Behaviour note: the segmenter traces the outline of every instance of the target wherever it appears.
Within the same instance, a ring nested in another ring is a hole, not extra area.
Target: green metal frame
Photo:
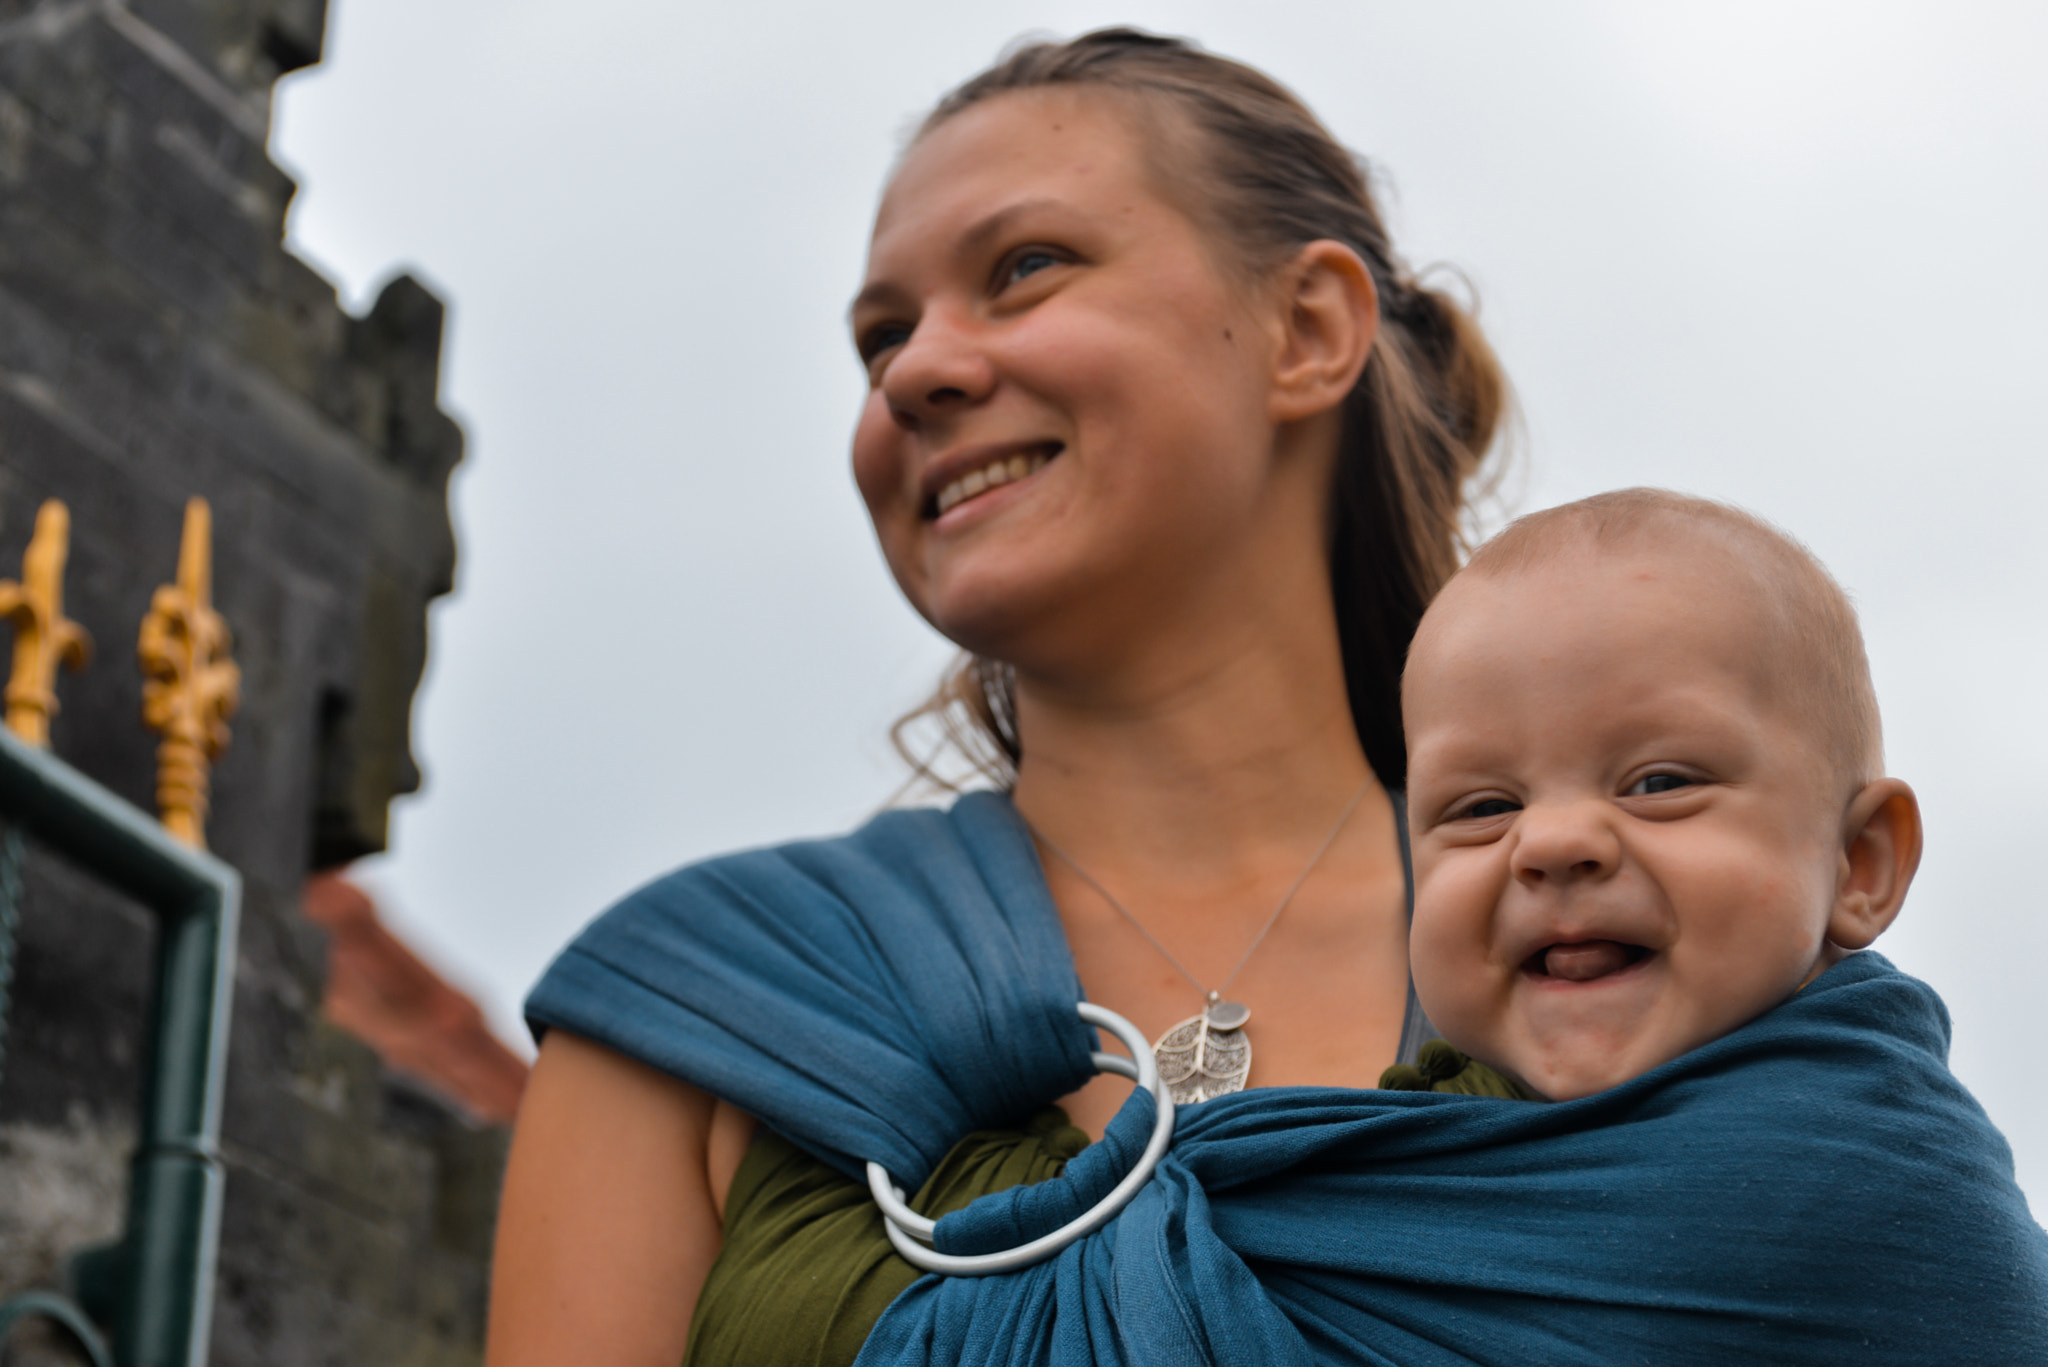
[[[136,1154],[133,1158],[125,1228],[116,1242],[75,1254],[71,1269],[78,1305],[41,1291],[0,1304],[0,1339],[14,1319],[31,1314],[55,1319],[83,1342],[96,1363],[119,1367],[203,1367],[207,1358],[223,1189],[218,1143],[234,977],[240,882],[236,871],[216,858],[178,843],[154,819],[61,761],[0,729],[0,817],[91,874],[150,908],[160,918],[155,986]],[[98,1343],[88,1317],[107,1333]]]

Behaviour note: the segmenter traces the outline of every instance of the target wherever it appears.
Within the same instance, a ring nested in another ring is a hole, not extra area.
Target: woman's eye
[[[860,334],[856,340],[856,348],[862,363],[871,365],[880,355],[901,345],[909,338],[910,330],[907,326],[896,324],[882,324],[871,328]]]
[[[1663,793],[1694,785],[1698,781],[1686,775],[1675,773],[1654,773],[1641,778],[1627,790],[1627,796],[1643,796]]]
[[[1018,253],[1011,259],[1003,273],[1002,284],[1007,286],[1060,263],[1061,258],[1048,251],[1033,249]]]
[[[1484,820],[1507,815],[1520,810],[1520,804],[1506,799],[1494,798],[1479,801],[1457,812],[1454,819]]]

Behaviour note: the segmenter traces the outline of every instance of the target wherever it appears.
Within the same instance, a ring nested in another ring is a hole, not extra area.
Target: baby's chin
[[[1693,1042],[1688,1013],[1672,1011],[1670,966],[1665,955],[1650,949],[1608,941],[1553,947],[1532,959],[1517,976],[1483,1047],[1465,1051],[1516,1077],[1531,1090],[1553,1101],[1571,1100],[1610,1088],[1685,1052]]]
[[[1618,1064],[1610,1059],[1553,1060],[1518,1068],[1511,1063],[1496,1066],[1545,1100],[1555,1102],[1571,1101],[1602,1092],[1638,1076],[1669,1058],[1659,1058],[1647,1063],[1630,1062]]]
[[[1499,1014],[1476,1031],[1473,1047],[1450,1041],[1467,1054],[1512,1077],[1549,1101],[1569,1101],[1598,1093],[1634,1079],[1740,1027],[1794,994],[1805,980],[1789,984],[1772,976],[1728,984],[1712,1001],[1680,990],[1664,954],[1650,951],[1611,972],[1578,980],[1557,981],[1525,972]]]
[[[1683,1055],[1704,1041],[1696,1023],[1652,1018],[1586,1024],[1581,1028],[1561,1028],[1553,1021],[1546,1028],[1504,1031],[1508,1044],[1499,1037],[1463,1051],[1518,1080],[1530,1090],[1551,1101],[1562,1102],[1589,1096],[1621,1084]]]
[[[1555,1102],[1574,1100],[1616,1087],[1679,1057],[1727,1031],[1697,1020],[1652,1017],[1648,1019],[1592,1023],[1576,1028],[1521,1029],[1504,1032],[1513,1043],[1496,1045],[1500,1037],[1462,1051],[1511,1076],[1544,1099]]]

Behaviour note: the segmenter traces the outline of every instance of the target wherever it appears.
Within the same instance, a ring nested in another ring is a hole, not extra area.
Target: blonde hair
[[[1398,789],[1406,778],[1398,689],[1409,640],[1431,598],[1458,566],[1467,483],[1478,472],[1510,401],[1506,378],[1471,314],[1448,294],[1426,287],[1393,249],[1362,162],[1338,143],[1300,99],[1267,75],[1183,40],[1112,27],[1062,43],[1036,42],[1019,47],[944,98],[920,126],[919,137],[970,107],[1002,94],[1050,87],[1099,89],[1125,96],[1143,111],[1170,110],[1193,135],[1153,149],[1159,158],[1179,149],[1194,162],[1192,209],[1254,273],[1274,269],[1312,241],[1334,239],[1359,253],[1378,295],[1379,330],[1363,374],[1344,403],[1329,539],[1331,574],[1350,709],[1365,755],[1384,784]],[[1011,784],[1025,744],[1015,725],[1015,675],[1006,663],[964,655],[929,699],[897,722],[891,737],[918,777],[954,787],[933,765],[947,751],[999,787]],[[925,725],[938,730],[938,748],[920,756],[908,736]]]
[[[1788,533],[1752,513],[1726,503],[1655,488],[1631,488],[1598,495],[1520,517],[1475,552],[1462,574],[1505,577],[1551,562],[1575,548],[1606,552],[1666,547],[1683,534],[1709,532],[1751,576],[1770,628],[1773,672],[1822,728],[1824,748],[1851,792],[1883,774],[1881,718],[1857,615],[1848,595],[1812,552]]]

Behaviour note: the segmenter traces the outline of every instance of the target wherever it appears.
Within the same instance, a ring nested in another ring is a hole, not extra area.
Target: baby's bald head
[[[1759,662],[1778,698],[1808,721],[1817,749],[1835,765],[1844,798],[1883,773],[1881,721],[1857,616],[1841,586],[1801,543],[1758,517],[1723,503],[1657,489],[1637,488],[1607,493],[1521,517],[1480,548],[1457,578],[1504,578],[1552,565],[1575,554],[1610,555],[1674,553],[1712,558],[1722,562],[1727,593],[1747,596],[1757,613],[1765,644]],[[1455,578],[1446,595],[1455,600]],[[1430,629],[1427,617],[1418,637]]]
[[[1867,947],[1897,915],[1920,853],[1918,807],[1903,781],[1882,776],[1878,714],[1855,615],[1839,586],[1801,545],[1751,515],[1708,501],[1652,490],[1624,490],[1523,518],[1481,549],[1432,602],[1413,640],[1402,685],[1415,900],[1410,943],[1414,985],[1424,1011],[1454,1046],[1559,1101],[1618,1084],[1732,1031],[1790,997],[1844,954]]]

